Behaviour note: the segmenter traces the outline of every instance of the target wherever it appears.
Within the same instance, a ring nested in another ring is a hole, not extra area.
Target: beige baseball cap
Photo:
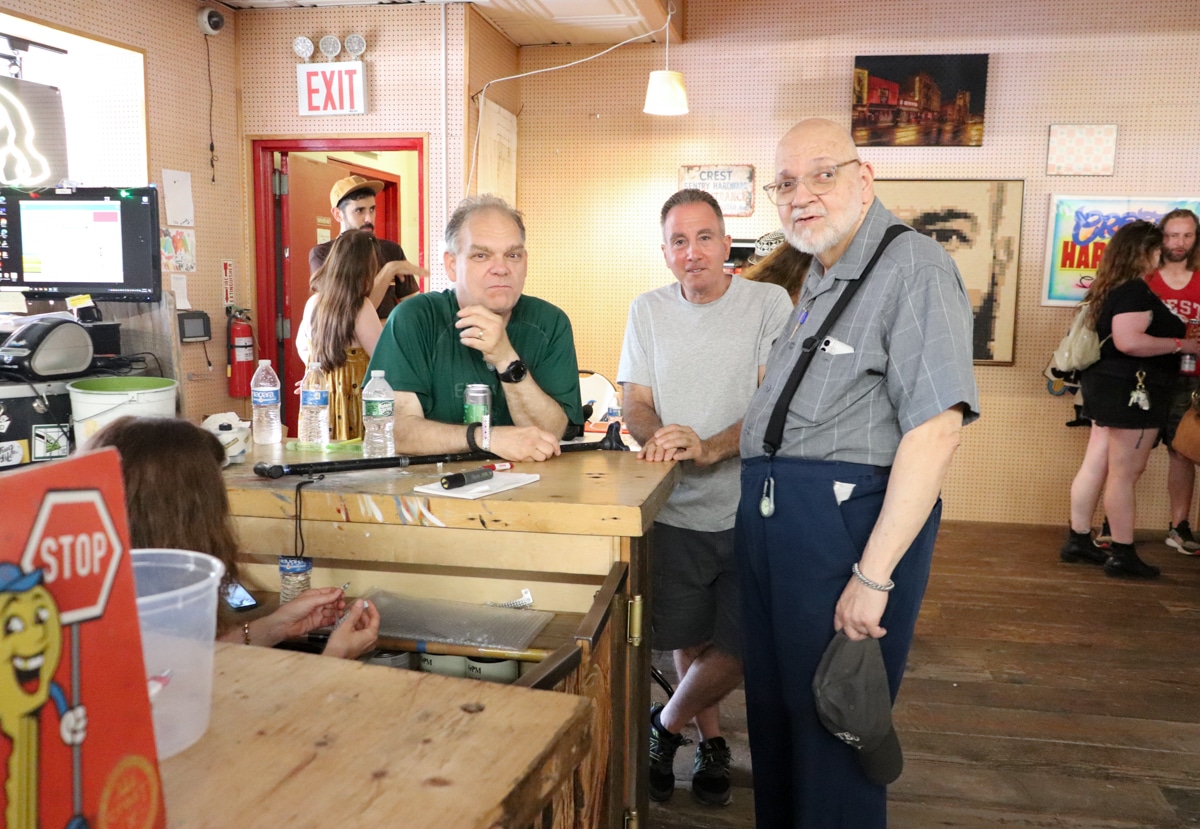
[[[377,180],[370,180],[358,175],[353,175],[336,181],[330,190],[330,197],[331,207],[336,208],[345,195],[359,189],[370,188],[376,195],[385,187],[385,183]]]

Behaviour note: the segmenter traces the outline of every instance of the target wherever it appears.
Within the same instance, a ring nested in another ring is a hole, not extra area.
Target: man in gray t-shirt
[[[661,212],[664,257],[677,282],[639,296],[631,305],[617,378],[624,388],[623,413],[631,433],[642,445],[640,457],[648,461],[681,461],[681,480],[658,515],[652,538],[652,643],[656,649],[672,651],[681,682],[666,707],[655,705],[651,712],[650,797],[666,801],[674,789],[673,757],[683,739],[679,732],[693,718],[700,733],[692,795],[709,806],[729,803],[729,749],[720,734],[718,703],[741,681],[737,575],[733,552],[733,529],[739,493],[738,444],[742,418],[761,379],[769,351],[793,308],[787,292],[775,285],[751,282],[725,274],[723,265],[731,249],[719,205],[707,192],[684,189],[668,199]]]

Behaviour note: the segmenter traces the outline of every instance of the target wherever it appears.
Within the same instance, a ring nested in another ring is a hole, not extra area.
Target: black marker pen
[[[491,479],[494,474],[492,470],[480,468],[464,472],[452,473],[441,477],[441,484],[444,489],[454,489],[485,480]]]

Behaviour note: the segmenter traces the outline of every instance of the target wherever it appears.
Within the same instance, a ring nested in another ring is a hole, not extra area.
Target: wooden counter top
[[[529,826],[585,756],[591,740],[592,703],[580,697],[439,676],[281,650],[216,643],[212,713],[209,728],[199,743],[160,764],[169,826],[173,829],[268,827],[398,826],[439,829]]]
[[[513,471],[540,474],[539,482],[475,501],[414,493],[412,487],[437,481],[442,473],[478,467],[478,462],[446,464],[440,474],[435,464],[408,468],[333,473],[303,488],[302,513],[306,520],[377,524],[402,524],[547,533],[635,537],[645,533],[678,478],[674,463],[640,462],[634,452],[596,451],[565,454],[543,463],[515,463]],[[289,518],[294,516],[294,494],[299,475],[272,480],[254,476],[253,467],[258,461],[294,463],[352,458],[347,454],[286,450],[281,446],[255,446],[247,461],[226,467],[225,478],[235,516],[257,518]]]

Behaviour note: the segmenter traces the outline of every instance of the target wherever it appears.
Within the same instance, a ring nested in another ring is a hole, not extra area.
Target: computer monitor
[[[24,293],[27,299],[61,299],[87,293],[96,301],[140,302],[161,300],[161,259],[160,249],[159,202],[155,186],[122,188],[50,188],[30,190],[0,187],[0,292],[13,291]]]

